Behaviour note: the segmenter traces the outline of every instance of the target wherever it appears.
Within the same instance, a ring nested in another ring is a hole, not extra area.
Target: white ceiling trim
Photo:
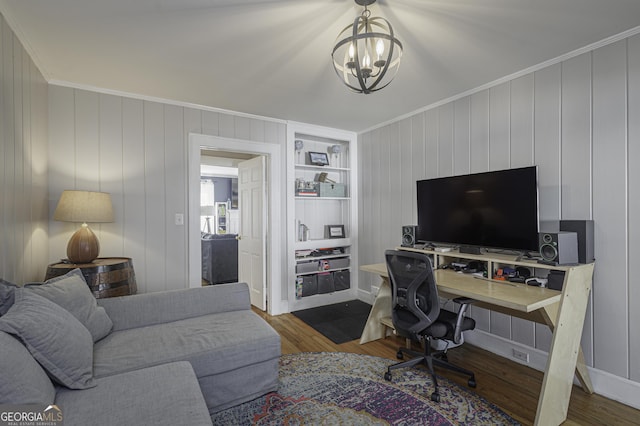
[[[241,112],[203,105],[163,98],[116,90],[103,88],[89,85],[84,85],[65,81],[55,80],[49,80],[48,84],[64,87],[95,92],[105,94],[124,97],[146,101],[161,103],[176,106],[233,115],[246,118],[262,120],[282,124],[286,124],[287,120],[280,119]]]

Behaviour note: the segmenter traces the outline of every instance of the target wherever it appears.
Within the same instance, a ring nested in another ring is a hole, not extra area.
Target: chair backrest
[[[436,283],[431,262],[427,255],[420,253],[396,250],[386,250],[385,256],[392,292],[392,320],[397,333],[406,337],[415,337],[428,327],[438,318],[440,309]]]

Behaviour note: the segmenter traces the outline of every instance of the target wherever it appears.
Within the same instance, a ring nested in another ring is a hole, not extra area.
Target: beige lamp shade
[[[82,223],[81,228],[76,231],[69,241],[67,247],[67,257],[73,264],[91,263],[99,254],[99,240],[86,223],[102,223],[113,222],[114,218],[110,194],[102,192],[81,191],[73,190],[64,190],[54,213],[54,220],[61,221]]]
[[[205,206],[201,206],[201,210],[200,215],[203,216],[213,216],[215,212],[215,206],[211,205],[203,205]]]

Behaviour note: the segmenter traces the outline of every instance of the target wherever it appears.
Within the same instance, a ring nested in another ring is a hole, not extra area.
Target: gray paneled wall
[[[577,219],[595,219],[597,268],[582,341],[587,363],[596,368],[640,383],[640,279],[635,267],[640,257],[640,35],[635,35],[495,85],[456,100],[361,134],[360,181],[361,188],[359,253],[362,264],[382,262],[384,249],[400,244],[400,226],[416,223],[415,180],[531,165],[539,166],[540,220]],[[473,313],[480,329],[548,352],[551,335],[547,328],[497,313],[475,308]],[[360,281],[363,290],[369,290],[379,279],[361,272]]]
[[[189,132],[260,142],[285,144],[286,130],[284,123],[213,111],[180,106],[66,87],[51,85],[49,89],[50,136],[49,155],[49,207],[52,212],[63,189],[82,189],[111,192],[115,215],[115,223],[97,224],[92,227],[101,241],[101,256],[127,256],[133,259],[139,292],[148,292],[187,287],[188,254],[186,226],[174,225],[175,213],[184,213],[187,220],[187,145]],[[49,247],[51,261],[65,257],[66,243],[75,228],[74,224],[51,221]],[[285,211],[284,206],[279,206],[280,211]]]
[[[47,244],[48,230],[47,191],[47,83],[1,14],[0,16],[0,227],[0,277],[18,283],[43,279],[48,259]]]

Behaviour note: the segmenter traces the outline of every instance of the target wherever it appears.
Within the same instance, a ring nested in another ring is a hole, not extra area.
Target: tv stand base
[[[460,246],[459,247],[459,253],[471,254],[475,254],[478,255],[482,254],[481,249],[480,247],[474,246],[466,246],[462,245]]]

